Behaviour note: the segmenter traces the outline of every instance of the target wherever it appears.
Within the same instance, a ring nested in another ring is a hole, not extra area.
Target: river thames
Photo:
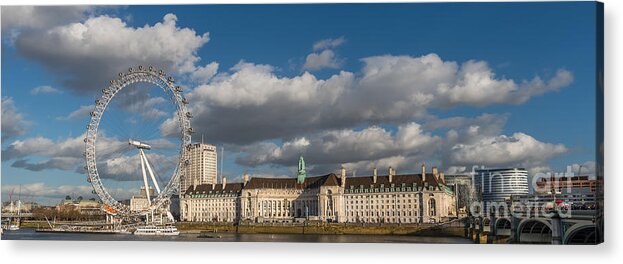
[[[216,233],[213,235],[220,235],[220,238],[198,238],[198,234],[184,233],[177,236],[139,236],[124,234],[90,234],[68,233],[57,233],[35,232],[35,229],[27,228],[23,228],[16,231],[6,231],[2,236],[2,240],[47,240],[92,241],[185,241],[212,242],[307,242],[336,243],[420,243],[469,244],[474,243],[468,239],[459,237],[440,237],[418,236],[375,235],[327,235],[305,234],[248,234],[226,233]]]

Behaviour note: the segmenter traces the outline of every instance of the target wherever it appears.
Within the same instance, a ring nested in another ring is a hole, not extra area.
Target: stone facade
[[[131,197],[130,202],[130,210],[136,212],[142,211],[147,209],[150,205],[146,194],[145,187],[140,187],[140,191],[139,195],[135,195]],[[149,193],[150,197],[154,197],[154,193],[152,188],[150,186],[149,191]]]
[[[339,176],[333,173],[323,176],[288,178],[249,178],[245,174],[243,183],[218,184],[190,186],[180,198],[181,221],[208,221],[231,222],[243,221],[262,222],[292,222],[308,220],[315,220],[327,222],[352,223],[423,223],[440,222],[456,217],[456,200],[452,191],[444,183],[443,178],[434,167],[432,173],[426,173],[423,165],[423,174],[412,174],[396,175],[395,170],[390,167],[387,175],[376,175],[376,169],[372,176],[346,177],[346,171],[342,168]]]
[[[215,146],[201,143],[197,143],[188,146],[185,153],[188,164],[184,167],[182,175],[180,179],[180,189],[182,192],[188,189],[188,187],[192,185],[211,184],[217,182],[217,150]]]

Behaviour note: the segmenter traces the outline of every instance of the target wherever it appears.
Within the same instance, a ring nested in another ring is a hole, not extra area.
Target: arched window
[[[436,202],[434,198],[431,198],[429,201],[429,216],[436,216]]]
[[[331,190],[327,190],[327,216],[333,216],[333,201],[332,192]]]
[[[249,191],[247,194],[248,198],[247,196],[246,207],[246,213],[247,217],[250,217],[251,215],[252,206],[251,201],[251,194]]]

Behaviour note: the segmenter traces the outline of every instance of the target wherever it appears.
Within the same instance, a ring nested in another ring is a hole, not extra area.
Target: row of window
[[[345,193],[373,193],[394,192],[407,192],[416,191],[419,189],[416,187],[406,187],[384,188],[363,188],[363,186],[359,187],[361,188],[355,189],[356,188],[345,189]],[[435,189],[433,185],[429,186],[424,189],[431,191]]]
[[[389,206],[390,205],[385,206],[381,205],[366,205],[364,209],[364,205],[356,205],[352,206],[348,205],[345,207],[349,210],[354,210],[373,209],[386,209],[384,210],[393,209],[417,209],[417,205],[407,204],[409,205],[396,205],[398,206],[393,205]]]
[[[388,216],[386,217],[392,216],[390,217],[399,216],[397,217],[404,216],[409,216],[409,217],[413,216],[417,216],[417,212],[410,211],[401,213],[400,211],[396,212],[396,211],[385,212],[381,211],[381,212],[376,211],[368,212],[370,211],[361,212],[357,212],[349,211],[346,216],[355,217],[384,217]]]
[[[402,218],[389,217],[385,218],[367,218],[359,217],[361,218],[353,217],[349,217],[346,222],[363,223],[418,223],[418,222],[417,218],[413,217],[409,218],[404,217]]]
[[[347,205],[356,204],[383,204],[387,205],[394,204],[406,204],[417,203],[418,199],[398,199],[394,200],[366,200],[362,201],[358,200],[347,200],[346,203]]]

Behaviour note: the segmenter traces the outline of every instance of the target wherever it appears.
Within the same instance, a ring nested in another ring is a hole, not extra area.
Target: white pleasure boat
[[[175,226],[171,225],[164,226],[146,225],[148,226],[143,226],[137,227],[136,231],[134,231],[133,235],[141,235],[162,236],[176,236],[180,234],[180,233]]]

